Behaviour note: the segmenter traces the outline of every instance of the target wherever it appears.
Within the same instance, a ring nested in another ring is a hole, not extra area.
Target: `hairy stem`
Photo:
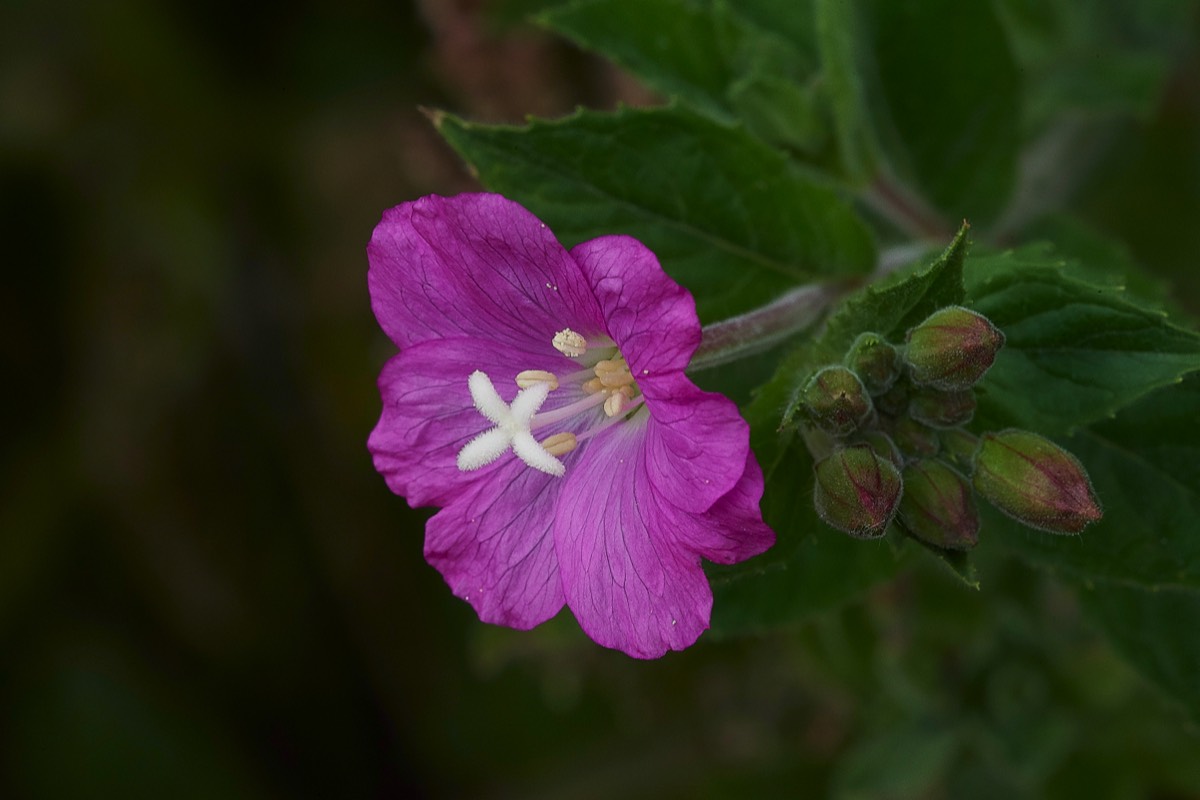
[[[868,186],[861,196],[864,201],[901,230],[916,238],[932,240],[943,240],[953,236],[954,231],[939,214],[912,190],[881,172]]]
[[[688,371],[697,371],[721,365],[765,350],[785,339],[816,324],[835,300],[843,296],[855,284],[848,282],[800,286],[766,305],[744,314],[711,324],[703,329],[701,343],[688,367]]]

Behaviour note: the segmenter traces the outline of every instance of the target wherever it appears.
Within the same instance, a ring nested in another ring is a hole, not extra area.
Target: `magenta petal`
[[[549,346],[554,333],[568,326],[586,336],[604,331],[603,320],[595,298],[577,265],[544,224],[517,203],[495,194],[467,194],[449,198],[430,196],[389,209],[375,229],[368,247],[369,270],[368,281],[374,313],[384,330],[401,349],[433,338],[478,337],[495,345],[536,353]]]
[[[427,561],[441,572],[455,595],[472,604],[482,621],[527,630],[553,617],[562,607],[564,600],[552,529],[558,493],[562,487],[561,480],[529,468],[520,462],[509,461],[486,478],[477,481],[428,521],[426,528],[425,553]]]
[[[764,488],[763,474],[753,454],[748,453],[743,476],[729,493],[722,497],[706,513],[693,515],[677,515],[677,520],[681,523],[675,531],[679,540],[704,558],[717,563],[733,564],[763,553],[775,543],[775,534],[762,520],[759,504]]]
[[[595,291],[608,324],[608,331],[626,359],[643,394],[654,423],[648,432],[648,473],[656,489],[681,509],[702,513],[731,490],[743,474],[748,447],[748,427],[731,401],[719,395],[702,392],[682,374],[700,341],[701,331],[692,296],[665,274],[653,253],[637,240],[623,236],[606,236],[577,245],[571,252]]]
[[[691,645],[708,626],[713,598],[697,555],[674,539],[682,513],[659,501],[645,475],[644,423],[632,422],[591,442],[587,455],[568,475],[559,502],[554,531],[566,600],[585,632],[597,642],[639,658],[657,658],[669,650],[681,650]]]
[[[638,240],[625,236],[605,236],[579,244],[571,252],[599,300],[609,333],[629,365],[636,380],[665,373],[682,372],[700,342],[701,328],[691,294],[664,273],[655,255]]]
[[[682,374],[660,376],[657,380],[640,382],[652,420],[647,430],[648,476],[661,495],[684,511],[705,512],[720,498],[728,494],[742,477],[749,448],[749,426],[741,417],[734,403],[721,395],[702,391]]]
[[[507,403],[518,393],[514,378],[521,369],[563,370],[574,366],[555,351],[537,358],[502,353],[485,356],[490,344],[470,338],[422,342],[405,350],[386,364],[378,380],[383,402],[381,417],[367,442],[376,467],[393,491],[407,498],[411,506],[445,505],[465,486],[498,467],[494,465],[475,472],[463,473],[456,467],[456,454],[469,440],[492,426],[474,407],[468,387],[468,376],[476,370],[484,367]],[[556,403],[570,401],[562,392]]]

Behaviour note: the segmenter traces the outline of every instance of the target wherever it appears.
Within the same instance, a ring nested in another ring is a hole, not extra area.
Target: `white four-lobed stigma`
[[[510,406],[501,398],[486,373],[477,370],[469,376],[468,385],[476,410],[496,426],[475,437],[459,451],[456,462],[460,471],[472,471],[493,463],[510,448],[528,466],[557,477],[566,473],[564,464],[539,444],[531,432],[532,419],[545,401],[553,387],[549,382],[537,382],[520,390]]]

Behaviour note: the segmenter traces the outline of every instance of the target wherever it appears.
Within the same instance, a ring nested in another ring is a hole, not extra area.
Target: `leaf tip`
[[[424,106],[418,106],[418,110],[429,120],[436,130],[440,131],[445,120],[448,115],[447,112],[441,109],[437,109]]]

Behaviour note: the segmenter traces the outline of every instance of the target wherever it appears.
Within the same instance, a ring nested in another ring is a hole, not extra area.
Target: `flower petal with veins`
[[[498,195],[476,194],[451,198],[429,197],[386,211],[368,246],[371,304],[383,329],[401,350],[379,377],[384,410],[367,444],[390,488],[413,504],[441,506],[426,526],[425,557],[484,621],[528,629],[553,616],[566,601],[589,637],[641,659],[689,647],[708,626],[712,597],[700,558],[731,564],[762,552],[775,541],[757,509],[764,481],[749,447],[748,427],[730,400],[697,388],[683,373],[700,340],[700,326],[690,294],[664,274],[653,253],[629,236],[608,236],[580,244],[568,253],[531,213]]]

